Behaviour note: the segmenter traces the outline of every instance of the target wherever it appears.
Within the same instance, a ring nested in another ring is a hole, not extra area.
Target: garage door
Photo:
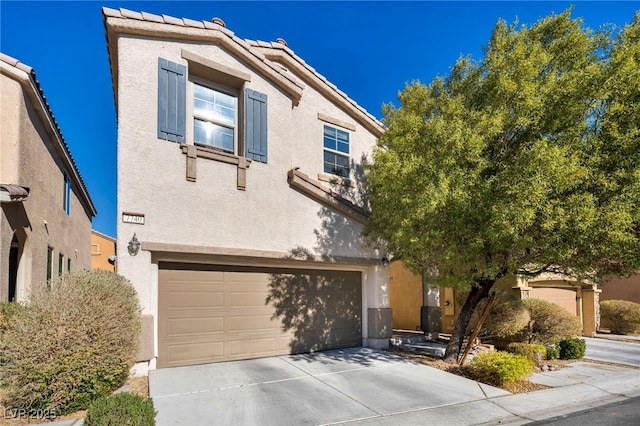
[[[158,367],[166,367],[278,355],[361,345],[361,277],[359,272],[267,269],[247,268],[218,268],[214,270],[195,270],[195,266],[161,269],[159,273],[159,287],[158,342],[159,346]]]
[[[552,288],[535,288],[531,290],[531,297],[548,301],[556,304],[564,308],[573,315],[576,315],[576,292],[570,289]]]

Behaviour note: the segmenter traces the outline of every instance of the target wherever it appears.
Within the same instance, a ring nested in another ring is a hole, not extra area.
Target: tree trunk
[[[461,351],[462,346],[466,330],[473,314],[481,301],[485,298],[489,296],[489,291],[495,283],[497,279],[487,279],[476,282],[472,287],[469,294],[456,321],[450,340],[445,352],[444,360],[451,363],[457,363],[458,357]]]

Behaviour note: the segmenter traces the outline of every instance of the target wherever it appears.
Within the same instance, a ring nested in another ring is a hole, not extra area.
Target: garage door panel
[[[264,288],[256,289],[256,292],[246,291],[231,291],[228,293],[229,301],[228,306],[232,308],[237,307],[243,308],[252,307],[264,307],[266,306],[265,302],[268,295]]]
[[[182,365],[203,363],[221,361],[225,359],[224,348],[224,342],[213,342],[209,341],[200,343],[180,343],[170,344],[166,346],[166,351],[164,355],[166,361],[164,362],[167,366],[176,365]]]
[[[159,274],[159,320],[158,339],[159,349],[158,366],[163,367],[286,354],[361,345],[361,275],[356,272],[301,271],[280,273],[275,269],[272,274],[252,270],[246,271],[170,270],[160,269]],[[277,295],[267,304],[267,298],[277,290]],[[290,327],[285,330],[282,325],[285,318]]]
[[[258,332],[266,330],[269,331],[277,331],[280,327],[280,323],[276,321],[271,321],[271,315],[243,315],[241,316],[232,316],[228,317],[229,323],[228,331],[233,332]]]
[[[183,335],[187,336],[204,334],[219,333],[224,333],[224,319],[221,317],[204,317],[187,318],[169,319],[167,323],[167,337],[178,336]]]

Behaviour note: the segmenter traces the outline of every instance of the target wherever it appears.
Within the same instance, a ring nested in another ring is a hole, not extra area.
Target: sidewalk
[[[640,396],[640,369],[627,368],[586,362],[575,362],[565,368],[551,372],[533,374],[531,381],[552,387],[547,389],[529,393],[496,396],[466,403],[446,405],[428,409],[403,412],[351,422],[346,424],[371,425],[395,425],[399,424],[410,425],[428,424],[449,425],[519,425],[564,415]]]

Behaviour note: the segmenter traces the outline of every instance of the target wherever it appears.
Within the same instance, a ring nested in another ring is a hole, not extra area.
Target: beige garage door
[[[531,297],[548,301],[556,304],[564,308],[573,315],[576,315],[576,292],[570,289],[552,288],[535,288],[531,290]]]
[[[270,270],[251,268],[216,268],[219,270],[195,270],[194,266],[164,269],[162,265],[159,274],[159,317],[158,340],[159,348],[158,367],[185,365],[295,353],[361,345],[361,278],[359,272],[295,270]]]

